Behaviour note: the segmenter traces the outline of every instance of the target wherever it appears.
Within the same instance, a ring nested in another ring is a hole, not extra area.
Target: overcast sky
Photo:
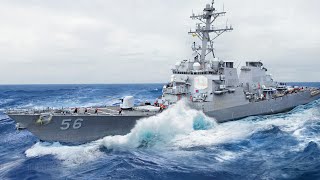
[[[210,0],[27,0],[0,0],[0,84],[53,83],[150,83],[166,82],[170,79],[171,69],[177,61],[191,57],[191,44],[195,39],[186,33],[196,25],[189,17],[192,12],[202,12],[204,5]],[[320,81],[320,10],[320,0],[216,0],[216,7],[222,10],[223,6],[228,13],[218,24],[225,26],[226,19],[233,26],[234,31],[223,35],[216,42],[215,47],[217,56],[223,60],[233,60],[238,63],[250,60],[262,60],[276,80],[283,81]]]

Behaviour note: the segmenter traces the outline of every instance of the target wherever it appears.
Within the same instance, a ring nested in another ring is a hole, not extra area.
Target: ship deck
[[[59,109],[55,108],[37,109],[10,109],[6,111],[7,116],[8,115],[42,115],[63,116],[80,116],[78,115],[85,116],[120,116],[118,115],[125,116],[147,116],[154,115],[160,112],[157,108],[158,107],[151,106],[137,106],[130,110],[122,110],[117,106],[106,106],[104,107],[74,108],[63,108]],[[150,110],[150,107],[154,108]]]

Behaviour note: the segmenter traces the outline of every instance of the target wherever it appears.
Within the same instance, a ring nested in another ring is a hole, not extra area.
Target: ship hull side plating
[[[83,143],[88,142],[102,138],[106,136],[119,135],[125,135],[129,133],[139,119],[149,117],[147,116],[75,116],[61,115],[53,116],[50,122],[44,124],[36,123],[40,116],[38,115],[8,115],[13,119],[27,129],[41,140],[51,142],[55,141],[71,143]],[[310,95],[310,91],[306,91],[301,93],[296,93],[285,96],[279,98],[256,102],[224,109],[216,110],[205,112],[205,114],[216,119],[220,123],[231,121],[250,116],[272,114],[284,112],[290,110],[299,105],[306,104],[320,98],[320,94],[313,96]]]
[[[36,123],[40,116],[38,115],[8,115],[13,119],[24,127],[33,134],[43,141],[53,142],[58,141],[58,142],[75,143],[83,143],[93,141],[102,138],[106,136],[117,135],[125,135],[129,133],[131,129],[135,126],[137,120],[148,116],[70,116],[66,115],[58,116],[53,116],[50,122],[46,124]]]
[[[205,112],[207,116],[213,117],[220,123],[239,119],[251,116],[262,115],[274,114],[288,111],[300,105],[306,104],[311,102],[320,98],[320,94],[315,96],[311,96],[310,91],[304,91],[306,92],[295,93],[291,94],[281,97],[258,102],[251,103],[243,105],[217,110]]]

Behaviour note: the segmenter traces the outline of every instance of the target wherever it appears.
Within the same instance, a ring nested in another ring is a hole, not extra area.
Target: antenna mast
[[[217,18],[226,14],[226,12],[217,12],[215,8],[214,7],[214,0],[212,0],[212,1],[211,5],[207,4],[203,11],[203,13],[199,15],[195,15],[194,12],[190,17],[191,19],[200,21],[201,22],[196,25],[196,30],[190,30],[189,34],[193,34],[191,35],[196,36],[202,41],[202,46],[196,47],[194,44],[193,49],[196,52],[200,50],[201,50],[200,59],[200,63],[203,68],[205,60],[208,54],[212,53],[212,54],[215,59],[215,55],[213,45],[215,39],[225,32],[231,31],[233,30],[232,26],[228,26],[227,24],[225,28],[216,28],[213,24],[216,20]],[[210,35],[211,33],[215,34],[211,37]]]

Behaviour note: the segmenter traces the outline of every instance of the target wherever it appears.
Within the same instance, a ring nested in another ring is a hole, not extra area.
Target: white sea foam
[[[197,146],[207,146],[219,144],[224,143],[232,143],[232,142],[244,139],[257,132],[270,129],[274,126],[279,127],[282,131],[287,132],[295,136],[299,140],[308,142],[312,139],[313,140],[317,140],[317,137],[308,138],[298,132],[305,128],[305,123],[312,121],[319,121],[319,115],[317,114],[318,110],[315,108],[310,109],[297,112],[293,113],[283,117],[270,116],[270,118],[262,120],[253,121],[248,118],[243,120],[225,123],[217,125],[216,127],[210,130],[204,131],[193,131],[187,135],[181,136],[176,136],[172,141],[175,146],[187,148]]]
[[[156,116],[151,117],[139,120],[136,125],[131,131],[130,133],[124,136],[109,136],[104,138],[103,141],[104,145],[108,148],[135,148],[141,146],[152,146],[161,144],[162,145],[170,143],[171,140],[178,135],[187,135],[195,130],[202,129],[208,129],[212,128],[216,124],[214,120],[206,116],[201,112],[191,109],[186,105],[185,101],[181,101],[175,105],[171,108]]]
[[[215,159],[219,161],[220,162],[229,161],[235,159],[242,154],[238,152],[237,153],[235,152],[229,151],[223,150],[225,151],[221,151],[217,153]]]
[[[96,142],[93,142],[88,144],[76,146],[68,146],[62,145],[59,143],[42,143],[38,142],[30,148],[25,152],[26,156],[30,158],[48,155],[52,155],[56,157],[57,159],[61,160],[67,165],[72,165],[81,164],[87,162],[92,161],[103,155],[103,154],[100,150],[99,152],[100,144]]]
[[[14,99],[1,99],[0,104],[1,105],[3,105],[14,101]]]
[[[10,172],[11,171],[16,167],[17,167],[23,163],[24,161],[21,157],[20,159],[9,161],[11,162],[2,163],[0,167],[0,176],[2,176],[2,175]]]

